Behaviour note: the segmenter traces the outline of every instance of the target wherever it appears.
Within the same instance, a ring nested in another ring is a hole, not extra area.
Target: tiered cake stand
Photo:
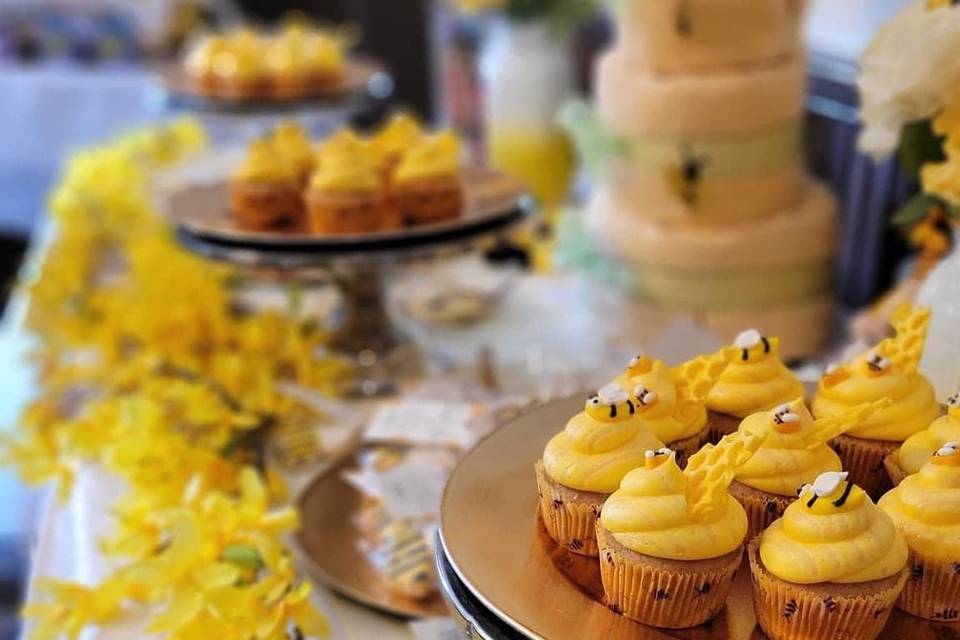
[[[556,640],[579,640],[590,638],[609,640],[657,640],[673,638],[692,640],[766,640],[766,636],[757,625],[752,605],[749,569],[745,566],[739,571],[724,610],[710,623],[687,630],[661,630],[641,625],[609,610],[604,604],[598,562],[561,549],[549,539],[537,515],[538,498],[534,468],[548,440],[575,414],[582,410],[585,394],[532,408],[488,436],[469,452],[450,476],[443,499],[436,555],[442,585],[451,610],[467,636],[496,640],[535,639]],[[960,624],[933,624],[895,610],[879,639],[884,640],[960,640]]]
[[[491,246],[502,233],[526,219],[533,205],[522,184],[505,174],[485,168],[464,169],[465,208],[462,217],[452,221],[397,230],[353,235],[317,235],[302,231],[250,231],[239,228],[228,211],[226,185],[222,182],[182,187],[168,194],[163,206],[184,245],[198,254],[233,264],[254,277],[289,283],[333,282],[343,296],[344,318],[332,341],[331,348],[355,361],[360,375],[356,387],[345,391],[367,396],[394,392],[397,380],[419,369],[418,351],[394,325],[388,313],[384,293],[385,277],[403,261],[438,257]]]

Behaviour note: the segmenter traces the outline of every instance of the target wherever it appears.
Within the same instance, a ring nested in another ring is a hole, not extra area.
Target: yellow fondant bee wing
[[[905,304],[898,308],[891,318],[891,323],[897,334],[880,342],[877,346],[877,350],[892,361],[899,371],[909,373],[916,371],[923,353],[924,345],[931,314],[930,308]]]
[[[736,349],[726,347],[710,355],[701,356],[672,368],[671,372],[676,383],[678,399],[678,406],[684,402],[704,403],[710,391],[718,381],[735,354]]]
[[[892,400],[886,397],[875,401],[859,405],[844,414],[817,419],[813,422],[813,427],[805,438],[808,449],[813,449],[826,443],[867,419],[872,415],[892,404]]]
[[[736,469],[746,463],[767,437],[767,432],[744,432],[738,431],[725,437],[716,445],[706,445],[689,459],[684,474],[688,477],[687,496],[688,510],[694,519],[708,518],[714,509],[721,504],[721,500],[734,478]]]

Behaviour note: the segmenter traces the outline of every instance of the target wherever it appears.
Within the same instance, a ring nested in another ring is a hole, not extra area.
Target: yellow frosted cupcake
[[[349,132],[339,134],[337,142],[328,142],[319,155],[317,168],[310,180],[306,196],[310,231],[319,234],[336,234],[363,233],[379,230],[384,215],[385,203],[381,182],[375,165],[366,150],[365,144]]]
[[[229,184],[229,197],[231,213],[242,227],[255,230],[297,228],[302,224],[304,207],[297,170],[287,161],[278,161],[276,152],[270,140],[261,139],[253,142],[249,147],[245,159],[232,175]]]
[[[343,81],[345,65],[345,56],[342,44],[335,35],[307,28],[303,25],[294,23],[286,26],[281,33],[269,40],[265,47],[265,66],[268,72],[273,92],[277,97],[290,98],[336,89]]]
[[[947,415],[939,417],[925,429],[909,437],[898,450],[885,458],[884,464],[892,483],[896,486],[907,476],[918,472],[933,453],[949,442],[960,442],[960,391],[947,399]]]
[[[806,640],[814,638],[843,638],[871,640],[877,637],[887,620],[907,577],[907,545],[889,517],[873,503],[868,495],[847,478],[847,473],[829,472],[819,476],[812,484],[804,486],[797,500],[787,508],[783,516],[749,544],[748,554],[753,581],[754,606],[760,626],[771,640]]]
[[[625,373],[618,377],[615,382],[628,389],[639,402],[638,411],[645,425],[669,448],[677,453],[678,464],[682,467],[687,459],[707,442],[708,428],[706,397],[729,363],[732,352],[726,349],[709,356],[702,356],[674,368],[661,361],[644,356],[637,356],[631,360]]]
[[[304,129],[297,122],[288,121],[277,126],[272,137],[272,143],[278,155],[294,167],[302,184],[306,185],[315,164],[314,151],[311,142]]]
[[[951,442],[942,446],[917,473],[906,478],[895,488],[881,498],[879,505],[891,518],[904,537],[910,550],[910,576],[899,598],[898,606],[909,613],[926,619],[944,622],[956,622],[960,617],[960,454],[957,443]]]
[[[878,411],[890,405],[890,400],[885,398],[853,409],[847,414],[814,421],[801,396],[793,401],[766,412],[756,413],[742,421],[739,429],[746,432],[766,434],[762,446],[744,465],[738,468],[729,492],[745,507],[750,526],[749,539],[767,528],[773,521],[782,516],[787,507],[796,499],[798,488],[812,482],[822,473],[841,470],[840,458],[828,445],[829,441]]]
[[[608,606],[614,611],[645,624],[666,628],[687,628],[707,622],[723,607],[736,571],[740,567],[747,528],[747,518],[742,507],[727,491],[735,468],[743,464],[760,445],[764,435],[735,433],[726,437],[717,445],[708,445],[692,457],[683,472],[677,464],[675,454],[668,449],[648,452],[644,466],[629,473],[603,506],[596,530],[600,554],[601,577]]]
[[[226,37],[215,35],[208,35],[198,40],[188,51],[184,59],[184,70],[196,89],[203,94],[211,95],[216,92],[218,75],[215,70],[217,64],[223,64],[224,59],[229,59],[229,42]]]
[[[716,442],[724,436],[737,430],[741,420],[755,413],[771,409],[805,395],[803,384],[783,363],[780,358],[778,338],[767,338],[756,330],[747,330],[738,335],[733,344],[736,354],[708,395],[707,402],[710,442]]]
[[[264,65],[264,43],[258,36],[248,29],[240,29],[226,36],[223,46],[213,54],[210,66],[216,95],[231,98],[256,98],[268,95],[269,89],[266,69]]]
[[[371,147],[383,174],[384,181],[387,185],[406,151],[417,144],[424,135],[423,130],[415,118],[405,112],[400,112],[393,115],[388,121],[371,139]]]
[[[928,309],[917,307],[902,307],[892,320],[897,335],[882,341],[872,349],[844,365],[831,367],[822,379],[812,403],[812,413],[818,418],[842,415],[854,406],[886,397],[894,403],[835,439],[832,444],[840,456],[844,469],[850,472],[852,481],[876,498],[890,485],[883,463],[887,456],[897,450],[906,439],[930,425],[941,413],[931,383],[916,370],[922,353],[930,313]]]
[[[415,225],[441,222],[459,217],[462,213],[464,205],[464,195],[461,180],[459,141],[451,131],[445,131],[432,135],[422,137],[403,155],[390,182],[390,197],[403,225]]]
[[[563,430],[552,438],[545,448],[542,459],[535,466],[539,496],[539,510],[547,532],[560,545],[578,554],[595,556],[597,552],[594,524],[608,495],[618,488],[621,480],[630,470],[643,465],[647,450],[662,448],[662,443],[642,426],[635,413],[635,402],[624,389],[615,385],[609,385],[587,400],[584,411],[571,418]]]

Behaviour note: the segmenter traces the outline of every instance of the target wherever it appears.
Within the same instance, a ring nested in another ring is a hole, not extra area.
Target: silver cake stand
[[[229,263],[251,278],[301,286],[320,283],[332,283],[342,295],[342,319],[332,338],[329,348],[356,363],[358,378],[346,394],[366,396],[394,393],[398,381],[420,372],[422,361],[418,349],[395,325],[386,307],[385,284],[388,277],[403,262],[440,258],[492,247],[505,232],[525,221],[533,210],[532,201],[520,182],[502,173],[482,167],[464,170],[465,209],[460,219],[398,230],[352,235],[318,235],[300,231],[263,232],[240,229],[227,209],[226,185],[221,183],[187,186],[168,194],[162,208],[175,227],[180,242],[191,251],[208,258]]]

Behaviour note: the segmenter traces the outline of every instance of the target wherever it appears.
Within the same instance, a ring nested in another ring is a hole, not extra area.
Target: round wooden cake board
[[[753,610],[748,567],[740,568],[725,609],[708,624],[685,630],[661,630],[641,625],[609,610],[603,603],[598,562],[560,549],[547,537],[537,515],[538,499],[534,468],[547,442],[572,416],[583,409],[584,394],[533,408],[489,435],[463,458],[448,480],[441,510],[439,563],[445,593],[462,625],[466,619],[482,637],[560,640],[602,639],[607,640],[654,640],[673,638],[693,640],[762,640],[766,637],[757,625]],[[896,610],[880,638],[884,640],[960,640],[960,626],[929,623]]]

